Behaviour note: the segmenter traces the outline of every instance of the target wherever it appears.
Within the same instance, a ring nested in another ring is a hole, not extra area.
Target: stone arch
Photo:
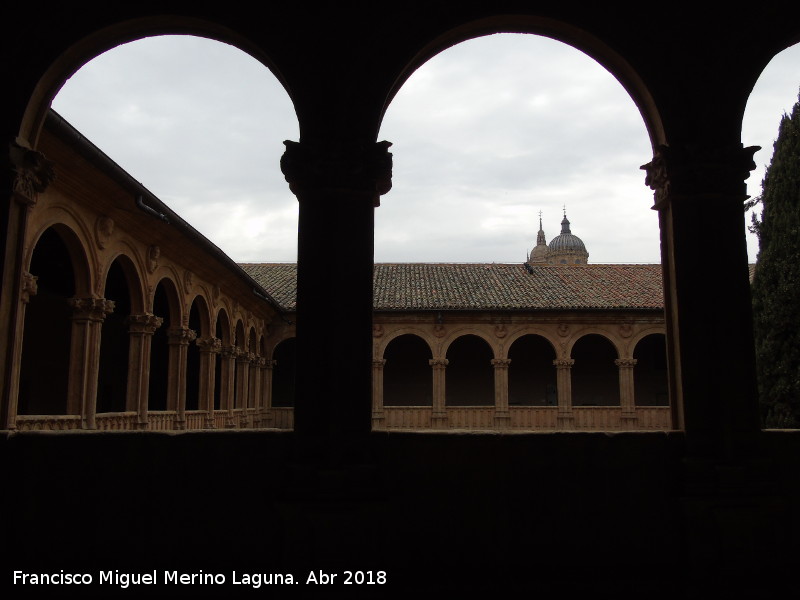
[[[430,40],[398,74],[387,96],[381,115],[382,119],[391,101],[406,81],[419,67],[439,53],[462,42],[497,33],[524,33],[547,37],[564,43],[589,56],[611,73],[628,93],[640,111],[653,147],[666,142],[661,114],[651,93],[644,80],[625,58],[600,39],[590,34],[584,29],[563,21],[530,15],[496,15],[462,23]]]
[[[130,339],[128,318],[133,314],[141,314],[143,308],[141,303],[142,297],[141,282],[133,262],[126,254],[118,254],[109,264],[103,276],[102,297],[115,302],[114,311],[107,315],[102,326],[96,409],[96,413],[119,412],[136,409],[133,400],[127,398],[128,388]]]
[[[147,311],[149,304],[148,293],[145,286],[145,278],[142,271],[139,267],[139,262],[135,253],[129,253],[121,250],[108,255],[104,267],[98,275],[100,283],[99,291],[102,292],[106,285],[109,271],[115,263],[119,265],[123,272],[130,292],[130,296],[131,314],[142,314]]]
[[[186,379],[186,410],[200,410],[202,403],[200,396],[201,382],[201,359],[199,346],[194,342],[190,342],[187,348]],[[209,307],[204,297],[198,293],[189,304],[188,317],[188,328],[195,333],[196,339],[205,338],[211,335]]]
[[[433,357],[430,345],[423,337],[415,333],[405,333],[393,337],[383,350],[382,356],[385,360],[383,376],[383,406],[432,406],[433,398],[431,368],[428,361]]]
[[[416,327],[411,326],[407,327],[402,327],[392,330],[382,337],[379,342],[375,345],[375,358],[385,358],[385,353],[386,349],[392,341],[401,336],[408,335],[413,335],[418,337],[425,341],[429,348],[431,355],[433,355],[435,344],[427,330]]]
[[[491,362],[494,357],[492,346],[484,337],[474,333],[465,333],[451,340],[447,347],[447,360],[445,393],[447,406],[494,406],[494,370]]]
[[[23,415],[44,414],[76,414],[75,407],[70,407],[68,401],[72,335],[72,311],[68,303],[69,299],[79,295],[75,263],[83,258],[79,241],[71,228],[61,225],[55,225],[45,229],[37,236],[28,260],[28,270],[35,278],[35,293],[31,292],[25,309],[17,402],[17,414]],[[89,270],[84,259],[83,270]]]
[[[451,331],[443,339],[440,346],[442,355],[446,356],[450,348],[455,341],[465,336],[471,335],[481,339],[488,345],[492,353],[492,358],[496,358],[499,354],[496,341],[491,338],[486,332],[476,327],[459,327]]]
[[[248,54],[263,65],[278,79],[291,99],[294,95],[289,83],[274,60],[261,48],[250,41],[245,35],[213,21],[190,16],[171,14],[144,17],[118,22],[92,32],[68,47],[63,47],[62,51],[45,72],[41,74],[27,105],[20,124],[19,137],[35,147],[48,110],[56,95],[65,82],[85,64],[114,47],[148,37],[173,34],[178,35],[189,35],[211,39],[233,46]]]
[[[181,304],[179,300],[178,290],[173,280],[168,277],[162,277],[155,286],[151,300],[152,312],[155,316],[162,319],[161,325],[154,332],[151,341],[148,405],[148,410],[159,411],[174,409],[170,406],[169,389],[170,378],[175,376],[174,369],[176,365],[171,365],[171,354],[169,348],[169,333],[170,329],[181,327]]]
[[[551,341],[539,334],[529,333],[515,337],[508,349],[508,357],[511,361],[509,365],[508,379],[509,389],[509,405],[534,406],[557,406],[557,387],[556,372],[553,362],[557,357],[557,352]]]
[[[227,397],[228,379],[234,376],[228,360],[222,354],[215,360],[214,410],[222,410],[224,407],[224,401]],[[229,348],[233,345],[232,340],[231,325],[227,310],[221,306],[217,311],[214,326],[214,336],[221,341],[221,346],[223,350]]]
[[[27,271],[32,275],[37,276],[33,263],[33,255],[46,233],[50,231],[56,233],[62,241],[70,261],[74,282],[72,295],[76,297],[91,297],[93,287],[92,282],[94,278],[90,264],[90,254],[79,233],[80,229],[79,222],[69,223],[65,222],[73,219],[51,219],[40,227],[36,234],[31,237],[28,254],[24,264],[28,265]]]
[[[667,360],[666,337],[663,333],[651,333],[639,339],[634,349],[633,357],[637,362],[634,368],[634,398],[637,406],[667,406],[669,402],[669,396],[667,370]]]
[[[620,401],[618,368],[614,361],[619,357],[617,348],[608,337],[599,333],[583,333],[572,344],[570,355],[574,361],[571,371],[572,405],[576,407],[585,406],[618,406]]]

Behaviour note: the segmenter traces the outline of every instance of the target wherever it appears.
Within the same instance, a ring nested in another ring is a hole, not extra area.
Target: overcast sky
[[[640,167],[653,157],[641,115],[624,89],[603,67],[574,48],[544,37],[502,33],[469,41],[438,54],[411,76],[390,105],[378,139],[392,141],[393,187],[376,210],[375,262],[522,262],[535,243],[540,210],[548,243],[558,233],[565,208],[574,233],[585,242],[592,263],[660,262],[657,216]],[[285,139],[299,141],[297,118],[287,94],[268,69],[235,47],[196,37],[164,36],[121,45],[89,62],[63,86],[52,107],[136,179],[238,262],[295,262],[298,206],[278,166]],[[742,142],[763,147],[754,157],[759,168],[748,179],[748,194],[759,195],[764,166],[769,162],[781,115],[791,110],[800,89],[800,48],[798,44],[776,57],[762,75],[747,106]],[[748,233],[748,257],[754,262],[758,242]]]

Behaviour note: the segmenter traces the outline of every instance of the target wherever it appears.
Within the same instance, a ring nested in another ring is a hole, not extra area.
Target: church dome
[[[565,215],[561,223],[562,227],[561,233],[550,241],[548,248],[548,264],[585,264],[588,260],[588,253],[583,241],[577,236],[571,233],[569,221]]]

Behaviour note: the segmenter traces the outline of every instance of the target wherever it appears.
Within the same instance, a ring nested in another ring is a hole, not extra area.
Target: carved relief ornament
[[[656,149],[652,161],[639,168],[646,171],[645,184],[655,191],[655,209],[671,195],[723,194],[746,197],[744,182],[756,166],[753,157],[759,146],[744,147],[740,144],[733,145],[705,146],[688,144],[677,146],[660,145]]]
[[[115,307],[115,301],[100,298],[71,298],[67,301],[73,312],[73,319],[86,319],[98,321],[102,321],[106,315],[112,313]]]
[[[163,324],[163,319],[147,312],[146,314],[134,315],[130,315],[127,320],[129,327],[129,331],[132,333],[137,333],[152,334]]]
[[[9,154],[15,175],[14,184],[14,196],[17,201],[30,206],[36,203],[39,194],[44,192],[49,185],[55,178],[54,162],[47,159],[40,153],[12,142]]]
[[[115,225],[114,220],[108,216],[102,215],[97,218],[95,222],[95,240],[98,248],[105,249],[113,233]]]
[[[35,276],[27,272],[22,272],[21,293],[21,301],[26,304],[30,302],[30,297],[36,295],[38,291],[38,283],[37,285],[38,276]]]
[[[293,193],[297,195],[307,190],[332,189],[339,189],[357,192],[368,192],[373,198],[374,207],[379,205],[379,197],[391,190],[392,164],[392,156],[388,149],[392,144],[387,141],[372,143],[319,141],[300,143],[288,140],[284,142],[286,149],[281,158],[281,169]]]

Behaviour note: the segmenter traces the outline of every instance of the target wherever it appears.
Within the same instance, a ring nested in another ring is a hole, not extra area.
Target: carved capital
[[[379,197],[391,190],[392,164],[392,156],[388,149],[392,144],[386,141],[374,143],[344,142],[306,142],[300,143],[288,140],[284,142],[286,149],[281,159],[281,169],[292,192],[298,196],[308,190],[343,190],[351,192],[368,193],[372,198],[375,206],[379,206]]]
[[[21,146],[11,142],[9,154],[12,168],[15,174],[13,195],[18,202],[30,206],[35,204],[38,199],[38,194],[43,193],[49,185],[55,178],[54,162],[47,159],[39,152]]]
[[[30,301],[30,297],[36,295],[38,291],[38,285],[37,283],[38,277],[26,272],[22,272],[21,293],[21,301],[26,304]]]
[[[646,172],[645,184],[655,191],[655,204],[654,208],[658,209],[663,202],[673,195],[723,194],[746,198],[744,181],[749,177],[751,171],[756,167],[753,156],[760,147],[754,146],[745,148],[740,145],[707,146],[693,145],[667,146],[662,145],[657,148],[652,161],[639,167]]]
[[[96,321],[104,321],[106,314],[112,313],[115,307],[114,301],[109,300],[102,298],[70,298],[67,301],[73,312],[72,320],[81,321],[87,320]]]
[[[170,328],[167,332],[168,343],[174,345],[187,345],[196,339],[197,335],[194,330],[187,328]]]
[[[386,359],[373,359],[372,364],[374,368],[382,368],[384,367],[386,363]]]
[[[553,361],[553,365],[558,369],[568,369],[572,367],[575,363],[574,359],[557,359]]]
[[[615,359],[615,364],[620,368],[633,368],[637,364],[637,360],[632,358],[624,358],[620,359]]]
[[[429,365],[435,370],[441,370],[446,368],[449,363],[448,359],[439,358],[435,359],[429,359]]]
[[[129,327],[129,332],[132,333],[152,334],[163,324],[163,319],[150,313],[138,315],[130,315],[127,320]]]
[[[506,358],[504,359],[491,359],[491,363],[495,369],[507,369],[511,363],[511,359]]]
[[[230,359],[235,359],[238,355],[239,351],[237,347],[233,346],[221,346],[220,350],[220,354],[223,358]]]
[[[212,337],[200,338],[196,338],[195,343],[198,347],[201,352],[206,352],[216,354],[220,352],[221,348],[221,340],[218,338],[211,336]]]

